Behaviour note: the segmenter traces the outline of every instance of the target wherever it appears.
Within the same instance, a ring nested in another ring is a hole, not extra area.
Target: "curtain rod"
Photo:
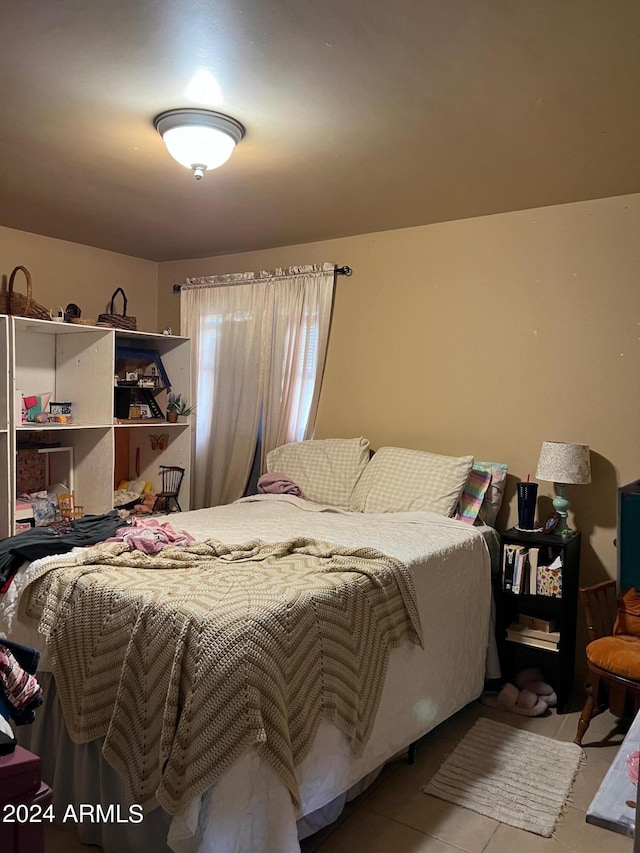
[[[352,268],[346,265],[335,268],[335,274],[337,275],[352,276]],[[174,283],[173,286],[173,292],[176,293],[180,292],[185,285]],[[262,279],[250,279],[245,283],[253,283],[258,282]],[[298,275],[307,275],[305,272]]]

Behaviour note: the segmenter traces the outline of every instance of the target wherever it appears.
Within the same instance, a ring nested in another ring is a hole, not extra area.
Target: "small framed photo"
[[[549,534],[554,532],[557,527],[560,520],[560,517],[558,513],[554,511],[549,514],[542,527],[542,532]]]

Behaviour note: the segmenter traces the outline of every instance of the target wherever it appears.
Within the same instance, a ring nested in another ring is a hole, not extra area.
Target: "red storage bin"
[[[44,824],[53,817],[45,811],[52,803],[52,791],[40,778],[40,758],[17,745],[13,753],[0,757],[0,852],[5,853],[45,853]]]

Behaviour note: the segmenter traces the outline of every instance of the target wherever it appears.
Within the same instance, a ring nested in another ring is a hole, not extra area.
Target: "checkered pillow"
[[[370,461],[354,490],[350,508],[355,511],[372,512],[397,512],[417,510],[426,510],[449,516],[453,515],[473,464],[473,456],[455,457],[442,456],[421,451],[390,447],[383,447],[378,450]]]
[[[470,474],[459,501],[456,514],[456,518],[471,524],[475,522],[483,502],[485,494],[491,482],[492,475],[490,470],[479,468],[474,465]]]
[[[299,486],[308,500],[344,508],[348,508],[354,487],[360,478],[369,460],[369,440],[362,437],[350,439],[335,439],[313,440],[283,445],[269,452],[267,456],[267,472],[272,473],[282,473]]]

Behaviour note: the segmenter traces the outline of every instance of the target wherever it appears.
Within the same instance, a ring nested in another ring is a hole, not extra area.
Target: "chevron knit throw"
[[[329,717],[360,753],[370,734],[383,687],[390,648],[405,642],[423,643],[411,576],[399,561],[370,548],[350,549],[303,538],[271,544],[256,540],[239,545],[226,545],[214,539],[181,547],[168,547],[155,557],[128,551],[122,543],[104,544],[45,564],[22,598],[23,617],[39,620],[39,629],[47,638],[54,673],[70,736],[78,743],[104,736],[103,756],[124,778],[128,799],[150,810],[161,804],[171,815],[181,811],[192,797],[203,792],[253,744],[299,802],[295,768],[308,752],[323,715]]]

